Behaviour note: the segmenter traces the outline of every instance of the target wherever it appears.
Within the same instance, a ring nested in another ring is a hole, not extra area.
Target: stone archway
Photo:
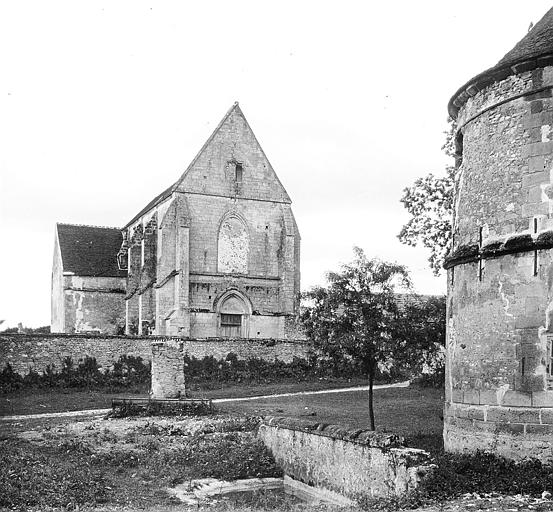
[[[235,338],[247,338],[249,335],[249,323],[251,312],[251,306],[248,299],[236,290],[229,290],[223,294],[217,302],[218,335],[222,337]]]

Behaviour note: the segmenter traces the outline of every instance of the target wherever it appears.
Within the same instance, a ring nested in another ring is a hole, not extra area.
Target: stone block
[[[519,434],[523,434],[525,426],[523,423],[496,423],[496,433]]]
[[[463,403],[470,404],[476,404],[476,405],[480,403],[479,394],[480,392],[477,390],[465,390],[463,393]]]
[[[538,156],[530,157],[529,160],[529,173],[533,174],[523,176],[523,187],[533,184],[545,183],[549,183],[549,177],[548,175],[545,157],[543,154]]]
[[[481,390],[480,393],[480,404],[483,405],[498,405],[498,401],[497,392],[496,390]]]
[[[553,426],[553,408],[544,408],[540,409],[540,415],[541,423],[544,424],[552,424]]]
[[[529,434],[545,435],[549,436],[553,435],[553,425],[547,424],[526,424],[526,433]]]
[[[503,395],[502,405],[506,406],[521,407],[532,407],[532,395],[529,393],[523,393],[516,391],[509,390]]]
[[[512,407],[489,407],[487,414],[487,421],[498,423],[540,423],[540,413],[539,409],[522,408]]]
[[[459,389],[453,389],[451,393],[452,401],[452,402],[459,403],[463,403],[463,391]]]
[[[484,412],[483,408],[478,407],[466,406],[456,406],[454,412],[454,416],[458,418],[464,418],[472,420],[475,419],[480,420],[484,420]]]
[[[450,417],[448,421],[449,424],[459,428],[466,429],[471,429],[473,426],[473,421],[465,418],[461,418],[455,417],[454,418]]]

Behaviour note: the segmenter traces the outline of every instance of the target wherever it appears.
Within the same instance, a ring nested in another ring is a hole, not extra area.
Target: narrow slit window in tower
[[[478,261],[479,263],[478,269],[479,281],[482,281],[484,268],[484,261],[481,255],[480,256]],[[482,247],[483,237],[483,228],[482,225],[479,229],[479,249],[483,248]]]
[[[550,378],[553,377],[553,344],[548,338],[547,351],[547,363],[546,370],[547,374]]]

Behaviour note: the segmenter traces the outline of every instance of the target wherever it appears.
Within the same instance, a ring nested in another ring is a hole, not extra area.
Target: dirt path
[[[221,403],[260,400],[275,398],[299,396],[342,393],[356,391],[363,391],[368,390],[368,386],[351,387],[325,390],[296,392],[235,398],[224,398],[211,400],[214,404]],[[18,421],[32,419],[45,419],[52,418],[101,416],[106,414],[112,409],[90,409],[87,410],[51,413],[31,414],[6,416],[0,417],[0,422]],[[400,383],[377,385],[374,386],[374,390],[392,388],[409,387],[409,381],[405,381]]]

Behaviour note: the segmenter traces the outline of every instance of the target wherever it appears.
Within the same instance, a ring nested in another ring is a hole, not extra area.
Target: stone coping
[[[302,345],[308,345],[310,341],[301,339],[271,338],[233,338],[211,337],[202,338],[188,337],[153,335],[148,336],[130,335],[116,335],[92,333],[77,333],[73,334],[63,333],[4,333],[0,332],[0,342],[5,338],[19,338],[23,339],[28,338],[32,339],[43,338],[64,338],[68,339],[75,338],[84,339],[88,338],[97,339],[117,339],[133,341],[149,341],[153,343],[173,340],[185,342],[191,341],[198,342],[213,342],[218,341],[231,342],[256,342],[267,345],[275,345],[281,343],[288,343]]]
[[[349,429],[336,425],[329,424],[306,419],[287,417],[281,417],[267,416],[261,419],[261,424],[269,427],[282,428],[341,440],[365,446],[383,449],[400,448],[405,448],[405,442],[403,437],[395,434],[386,433],[362,429]]]
[[[534,237],[529,233],[524,233],[514,234],[510,236],[505,240],[489,240],[480,247],[476,244],[468,244],[460,246],[454,251],[445,257],[444,268],[448,269],[457,265],[465,263],[475,262],[481,259],[488,259],[510,254],[540,250],[553,248],[553,230],[541,232]]]

